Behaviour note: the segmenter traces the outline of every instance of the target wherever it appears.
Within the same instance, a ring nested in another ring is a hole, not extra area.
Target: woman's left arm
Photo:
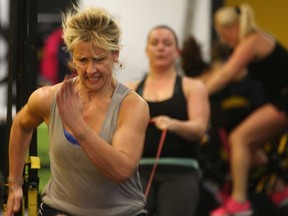
[[[137,168],[138,163],[141,157],[144,144],[144,140],[147,126],[150,118],[148,104],[137,94],[132,90],[123,100],[119,111],[118,118],[117,127],[113,135],[112,142],[111,144],[108,143],[95,132],[86,122],[81,115],[75,115],[77,124],[72,130],[82,148],[95,166],[103,175],[115,182],[121,182],[127,180]]]
[[[205,134],[207,130],[210,118],[210,108],[208,94],[207,90],[202,82],[194,79],[188,78],[183,78],[183,87],[187,102],[188,117],[189,117],[188,121],[183,121],[175,120],[174,125],[174,132],[187,139],[187,140],[198,141],[202,139]]]

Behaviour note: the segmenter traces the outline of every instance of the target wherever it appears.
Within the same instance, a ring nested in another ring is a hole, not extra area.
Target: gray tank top
[[[86,155],[80,146],[70,143],[64,135],[63,124],[59,115],[55,99],[54,100],[51,107],[51,118],[49,128],[50,149],[49,153],[50,159],[51,178],[43,190],[43,200],[47,205],[71,215],[80,216],[133,216],[145,212],[144,207],[146,203],[142,190],[138,170],[127,180],[121,183],[116,183],[101,174]],[[129,89],[122,84],[118,82],[112,97],[112,100],[108,110],[104,124],[99,134],[103,139],[110,143],[117,126],[118,113],[122,100],[128,94]]]

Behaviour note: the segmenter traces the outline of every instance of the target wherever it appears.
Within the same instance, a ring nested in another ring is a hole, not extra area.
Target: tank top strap
[[[143,96],[143,92],[144,86],[147,76],[147,74],[145,74],[144,78],[141,80],[135,91],[141,96]]]
[[[182,87],[182,77],[179,75],[178,74],[175,81],[174,90],[173,96],[175,96]],[[143,96],[143,91],[144,85],[147,77],[147,73],[142,80],[140,82],[135,91],[141,96]]]
[[[130,91],[130,89],[121,83],[117,81],[117,85],[114,91],[111,102],[109,106],[108,111],[106,114],[105,120],[101,130],[100,131],[99,135],[109,143],[111,143],[114,132],[116,130],[118,117],[119,110],[121,106],[122,101],[125,97]]]
[[[176,96],[179,91],[181,91],[182,85],[182,77],[179,75],[177,75],[174,87],[174,95],[172,96]]]

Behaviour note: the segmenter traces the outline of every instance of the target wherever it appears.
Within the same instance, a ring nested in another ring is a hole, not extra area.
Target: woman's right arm
[[[209,94],[212,94],[223,88],[236,77],[239,77],[239,73],[243,73],[243,71],[251,61],[253,61],[257,55],[258,49],[256,48],[260,45],[257,41],[257,36],[255,35],[256,36],[251,36],[245,39],[240,43],[237,46],[230,57],[227,61],[227,62],[218,68],[212,71],[209,77],[205,82],[206,85],[208,89]]]
[[[23,196],[22,187],[22,181],[23,170],[29,146],[34,130],[41,122],[49,120],[49,113],[51,102],[51,96],[53,92],[50,87],[44,87],[37,90],[30,96],[28,101],[26,105],[17,113],[13,121],[11,128],[9,143],[9,175],[8,180],[9,190],[9,194],[7,206],[6,216],[11,216],[15,212],[19,210],[21,202]]]

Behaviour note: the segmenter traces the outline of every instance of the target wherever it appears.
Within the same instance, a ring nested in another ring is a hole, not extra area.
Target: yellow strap
[[[249,101],[248,102],[247,98],[239,96],[231,96],[229,97],[228,97],[222,100],[221,104],[221,108],[224,110],[239,108],[246,108],[250,106]]]
[[[282,154],[285,150],[287,142],[288,134],[286,133],[281,137],[280,142],[278,148],[278,154]]]
[[[7,214],[5,214],[7,210],[7,204],[5,203],[3,203],[3,210],[4,216]]]
[[[256,193],[261,193],[263,190],[265,185],[266,179],[267,181],[267,176],[264,176],[264,178],[263,176],[257,185],[256,188]]]
[[[37,188],[30,188],[32,187],[28,188],[28,215],[31,216],[37,216],[38,212],[38,193]]]
[[[29,185],[28,186],[28,193],[27,191],[28,199],[28,215],[31,216],[37,216],[38,212],[38,187],[33,187]],[[26,163],[29,164],[31,169],[40,169],[40,158],[35,156],[30,156],[26,159]]]
[[[275,173],[273,173],[270,178],[269,181],[269,186],[267,190],[268,195],[269,194],[273,192],[275,184],[276,184],[277,176]]]
[[[41,165],[40,167],[40,158],[35,156],[30,156],[26,158],[26,162],[27,164],[31,163],[31,169],[40,169]]]

